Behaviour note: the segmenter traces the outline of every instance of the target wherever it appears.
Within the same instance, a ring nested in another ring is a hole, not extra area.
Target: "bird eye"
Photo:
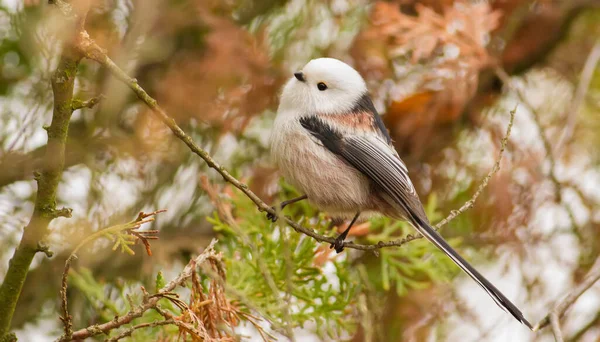
[[[324,91],[325,90],[328,88],[326,84],[322,82],[319,82],[317,85],[317,86],[320,91]]]

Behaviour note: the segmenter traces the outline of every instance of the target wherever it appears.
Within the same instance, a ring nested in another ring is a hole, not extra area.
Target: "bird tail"
[[[496,303],[500,308],[509,313],[516,319],[526,326],[531,330],[533,330],[532,326],[523,315],[521,311],[507,298],[490,282],[475,269],[450,246],[428,223],[414,216],[413,224],[418,231],[428,240],[447,255],[453,262],[472,278],[475,282],[481,286]]]

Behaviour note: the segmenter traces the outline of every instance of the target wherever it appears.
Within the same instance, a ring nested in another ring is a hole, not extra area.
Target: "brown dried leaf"
[[[230,17],[217,15],[211,9],[211,4],[201,1],[182,10],[169,8],[169,12],[160,18],[155,30],[163,34],[165,42],[185,30],[202,30],[198,35],[202,42],[201,47],[175,50],[164,76],[157,80],[157,93],[159,102],[178,119],[183,120],[192,117],[210,125],[219,127],[221,132],[240,132],[244,130],[251,118],[260,113],[274,101],[278,83],[272,71],[266,46],[260,34],[254,35],[238,25]]]
[[[408,15],[400,12],[397,5],[385,2],[376,2],[371,17],[371,25],[367,30],[367,36],[372,38],[378,36],[385,41],[391,42],[388,50],[401,48],[411,50],[413,62],[422,61],[436,57],[434,53],[437,47],[442,47],[447,44],[452,44],[460,47],[460,57],[468,60],[477,69],[487,66],[489,62],[489,56],[485,48],[490,32],[498,26],[501,15],[499,10],[492,10],[488,2],[474,3],[463,1],[456,1],[453,6],[444,8],[443,14],[439,14],[430,8],[420,4],[415,5],[417,16]],[[360,34],[356,41],[363,39]],[[478,58],[470,58],[474,56]]]
[[[397,4],[381,1],[376,3],[371,14],[371,24],[356,38],[353,53],[360,71],[369,76],[373,75],[372,68],[378,68],[377,74],[394,78],[392,64],[387,61],[400,57],[408,57],[414,65],[418,63],[425,67],[414,68],[418,72],[417,79],[413,78],[410,92],[406,92],[400,83],[396,86],[400,91],[385,91],[392,97],[386,112],[385,120],[393,135],[402,136],[404,141],[414,134],[424,136],[424,130],[416,134],[415,128],[428,130],[432,125],[450,122],[458,118],[475,93],[478,85],[478,73],[493,64],[493,60],[486,48],[491,31],[498,27],[501,14],[499,10],[493,10],[487,2],[454,1],[452,5],[439,7],[439,12],[428,6],[418,3],[414,5],[416,15],[403,14]],[[372,60],[373,46],[383,62],[367,65],[366,60]],[[411,66],[406,64],[405,69],[411,70]]]

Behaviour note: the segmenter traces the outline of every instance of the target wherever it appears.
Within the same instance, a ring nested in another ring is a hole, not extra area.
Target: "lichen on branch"
[[[72,110],[73,91],[77,69],[81,56],[67,45],[61,57],[56,70],[51,78],[54,100],[52,123],[46,128],[48,139],[42,167],[35,175],[38,188],[33,213],[29,223],[24,229],[21,240],[10,261],[8,270],[0,289],[0,339],[8,334],[16,305],[32,261],[36,253],[44,250],[38,247],[48,234],[48,226],[53,219],[59,217],[70,217],[71,209],[57,209],[57,189],[62,176],[65,160],[65,147]]]

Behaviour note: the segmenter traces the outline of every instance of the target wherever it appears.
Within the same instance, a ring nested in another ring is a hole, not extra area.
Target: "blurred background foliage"
[[[593,65],[586,76],[581,71],[600,44],[600,2],[591,0],[499,0],[495,1],[431,0],[368,1],[364,0],[94,0],[85,26],[93,39],[156,100],[196,141],[269,204],[293,197],[296,191],[283,184],[268,157],[268,133],[276,112],[278,91],[287,78],[310,59],[327,55],[347,61],[361,72],[434,223],[467,202],[496,159],[510,112],[518,104],[514,130],[500,170],[473,208],[443,227],[442,234],[520,307],[531,321],[538,321],[564,292],[578,283],[600,253],[600,148],[600,69]],[[297,340],[408,341],[552,340],[548,331],[533,335],[496,307],[483,292],[425,240],[416,240],[403,247],[383,249],[377,254],[349,250],[339,254],[280,223],[272,224],[241,193],[231,188],[173,136],[125,86],[92,61],[82,61],[76,81],[76,98],[83,100],[103,94],[100,105],[75,111],[69,131],[65,172],[59,188],[59,204],[73,208],[73,218],[53,220],[49,243],[55,257],[37,256],[19,300],[12,326],[22,340],[51,340],[61,334],[58,316],[60,278],[65,260],[77,242],[101,228],[129,221],[141,211],[168,209],[150,228],[161,230],[150,257],[137,245],[133,256],[110,250],[110,243],[99,241],[80,253],[70,277],[69,304],[76,328],[107,321],[129,309],[128,295],[140,298],[139,286],[154,290],[159,272],[168,280],[215,236],[220,239],[215,249],[222,252],[228,287],[224,289],[228,302],[261,321],[256,325],[245,315],[236,323],[235,334],[259,340],[261,329],[284,340],[282,327],[290,322]],[[2,275],[32,211],[36,188],[32,172],[40,166],[46,138],[43,126],[49,123],[53,106],[50,79],[61,49],[51,28],[59,19],[44,0],[2,0],[0,7],[0,269]],[[600,339],[600,289],[595,287],[578,302],[563,322],[569,340],[594,341]],[[380,217],[353,228],[352,237],[363,244],[395,239],[413,231],[407,224]],[[300,202],[285,209],[286,214],[326,235],[336,234],[328,215]],[[165,326],[135,332],[130,340],[178,340],[178,328]],[[203,274],[195,286],[215,287]],[[497,67],[508,72],[510,85],[498,76]],[[159,316],[148,315],[136,322],[151,322]],[[573,129],[559,146],[565,127]]]

